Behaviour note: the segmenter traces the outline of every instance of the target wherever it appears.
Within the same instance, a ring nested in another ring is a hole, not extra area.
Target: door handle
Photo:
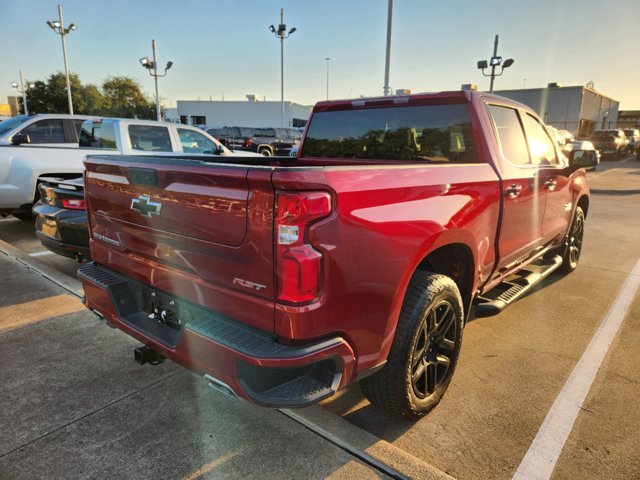
[[[521,192],[523,188],[522,185],[518,184],[512,184],[505,189],[505,195],[512,198],[517,197]]]

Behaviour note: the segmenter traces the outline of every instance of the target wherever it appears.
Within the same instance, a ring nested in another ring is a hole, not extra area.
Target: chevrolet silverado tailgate
[[[98,263],[138,281],[268,331],[273,330],[273,223],[272,218],[274,197],[270,169],[252,166],[204,162],[200,160],[159,157],[101,157],[86,158],[85,193],[88,206],[93,259]],[[237,304],[245,305],[243,311],[237,311]]]

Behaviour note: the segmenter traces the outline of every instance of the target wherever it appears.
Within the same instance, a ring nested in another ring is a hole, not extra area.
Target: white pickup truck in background
[[[174,155],[179,154],[205,156],[210,155],[260,156],[251,152],[231,151],[205,132],[194,127],[178,124],[145,120],[100,118],[91,117],[83,121],[79,132],[79,143],[72,143],[53,145],[32,142],[28,129],[14,132],[13,137],[9,136],[5,144],[0,144],[0,215],[4,216],[12,214],[21,219],[31,221],[31,208],[37,197],[37,187],[40,177],[50,177],[68,179],[80,176],[84,170],[83,159],[89,154],[118,155]]]

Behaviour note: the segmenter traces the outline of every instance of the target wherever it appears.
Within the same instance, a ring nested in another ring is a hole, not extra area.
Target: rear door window
[[[93,121],[89,120],[82,123],[79,140],[79,146],[86,148],[117,149],[114,127],[114,123],[110,121]]]
[[[494,105],[489,105],[488,108],[492,121],[497,140],[503,155],[508,161],[514,164],[519,165],[530,164],[529,154],[523,128],[516,110],[512,108]]]
[[[477,162],[468,105],[463,104],[451,105],[427,105],[367,108],[348,110],[317,112],[312,117],[303,146],[302,156],[311,157],[367,159],[407,160],[440,163],[473,163]]]
[[[129,125],[128,130],[132,149],[153,152],[173,152],[169,130],[167,127],[147,125]]]
[[[62,119],[44,119],[35,122],[24,129],[19,133],[29,135],[31,144],[47,144],[66,143],[64,128],[64,124]]]

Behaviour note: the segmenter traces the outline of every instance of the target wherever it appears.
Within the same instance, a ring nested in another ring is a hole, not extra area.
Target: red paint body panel
[[[318,103],[313,112],[400,104],[425,105],[468,104],[478,160],[473,164],[429,164],[414,162],[314,158],[255,160],[230,159],[234,164],[89,157],[85,177],[92,251],[96,263],[152,288],[158,289],[270,334],[282,344],[299,345],[329,338],[338,339],[339,345],[307,357],[270,360],[245,355],[186,329],[176,348],[167,347],[119,319],[104,288],[83,279],[88,307],[98,311],[117,327],[191,369],[212,374],[229,385],[239,395],[247,398],[236,378],[236,363],[239,359],[255,365],[289,367],[304,365],[331,356],[341,359],[341,388],[361,373],[386,361],[407,286],[418,265],[435,249],[454,244],[464,247],[473,259],[469,297],[476,295],[544,248],[562,245],[577,202],[588,194],[584,172],[552,167],[515,167],[502,157],[485,104],[498,103],[531,112],[528,108],[505,99],[469,92],[415,95],[399,103],[392,98]],[[332,214],[310,224],[304,233],[305,242],[322,255],[317,299],[300,305],[277,302],[275,200],[278,191],[330,193]],[[133,200],[142,194],[163,205],[161,214],[147,219],[131,209]],[[131,168],[155,170],[158,183],[151,185],[134,184]],[[522,195],[510,199],[504,189],[512,184],[522,185]]]

